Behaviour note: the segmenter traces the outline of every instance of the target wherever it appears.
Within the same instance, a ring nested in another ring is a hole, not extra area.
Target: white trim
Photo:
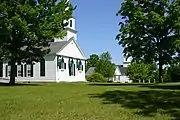
[[[67,43],[68,44],[66,44],[56,53],[54,54],[58,55],[56,54],[60,52],[71,42],[74,38],[74,37],[70,39]]]
[[[70,44],[71,41],[75,41],[74,42],[79,50],[81,54],[84,58],[84,60],[87,60],[86,56],[85,56],[80,47],[75,40],[75,38],[73,37],[69,39],[68,43],[61,48],[56,54],[57,56],[58,54],[57,53],[61,52],[68,44]]]
[[[86,61],[88,59],[82,59],[77,57],[73,57],[62,55],[58,55],[58,54],[55,56],[61,56],[67,58],[77,59]]]
[[[77,47],[81,53],[84,58],[87,59],[85,55],[82,51],[80,47],[74,39],[74,41]]]

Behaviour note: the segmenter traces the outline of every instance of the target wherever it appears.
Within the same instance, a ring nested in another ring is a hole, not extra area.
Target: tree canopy
[[[177,51],[174,46],[176,41],[180,39],[180,5],[180,1],[178,0],[126,0],[126,1],[122,3],[122,5],[117,14],[117,15],[121,16],[122,20],[119,24],[120,26],[119,34],[117,36],[118,41],[119,39],[119,44],[123,46],[124,48],[124,55],[128,57],[132,57],[134,62],[135,61],[144,61],[148,63],[152,63],[154,61],[158,63],[159,67],[159,80],[161,80],[162,72],[163,65],[166,65],[170,63]]]
[[[148,64],[140,62],[141,63],[133,62],[132,64],[127,67],[127,74],[132,81],[133,79],[133,82],[142,81],[144,82],[148,80],[149,81],[153,80],[154,78],[155,80],[156,75],[155,77],[156,69],[156,65],[154,64]]]
[[[111,59],[112,60],[111,56],[109,52],[106,52],[102,53],[102,54],[98,56],[99,55],[95,54],[90,55],[90,57],[87,61],[87,70],[91,67],[95,67],[95,72],[99,73],[105,77],[108,78],[110,78],[114,76],[115,69],[115,65],[116,64],[112,63]]]
[[[10,81],[13,85],[15,81],[15,77],[14,70],[15,62],[20,61],[37,61],[45,55],[50,52],[49,46],[50,42],[53,38],[63,38],[66,34],[63,29],[68,25],[68,19],[70,19],[75,8],[68,0],[11,0],[1,0],[0,3],[0,52],[1,58],[8,59],[11,63],[11,76]]]
[[[89,56],[91,57],[87,59],[86,71],[91,67],[96,67],[97,64],[99,60],[99,56],[97,54],[93,54]]]
[[[100,59],[104,61],[111,61],[112,60],[111,56],[109,52],[105,52],[100,55]]]
[[[95,71],[103,75],[104,77],[109,78],[113,77],[114,76],[115,68],[115,64],[112,63],[111,60],[112,59],[110,53],[109,52],[105,52],[100,55],[100,60],[99,60],[95,69]]]

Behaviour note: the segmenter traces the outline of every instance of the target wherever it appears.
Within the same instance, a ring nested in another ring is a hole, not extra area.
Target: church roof
[[[61,50],[67,45],[69,44],[67,43],[69,43],[73,40],[74,40],[73,36],[70,40],[66,41],[62,41],[51,43],[50,47],[50,51],[51,50],[49,54],[55,54]]]
[[[95,67],[91,67],[87,70],[86,75],[87,76],[92,75],[95,71]]]
[[[68,44],[68,41],[61,41],[52,43],[51,42],[50,49],[51,50],[49,54],[55,54],[61,49]]]
[[[75,38],[73,37],[71,38],[67,41],[61,41],[55,42],[50,44],[50,53],[48,55],[56,54],[63,50],[71,41],[74,41],[75,44],[81,53],[84,58],[82,59],[86,59],[86,57],[82,51],[80,47],[75,40]]]
[[[127,72],[127,67],[123,67],[122,65],[117,65],[117,66],[120,71],[122,76],[126,76]]]

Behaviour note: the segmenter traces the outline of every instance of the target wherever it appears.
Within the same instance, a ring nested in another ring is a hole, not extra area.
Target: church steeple
[[[68,34],[62,39],[57,38],[53,41],[56,42],[62,41],[66,41],[70,40],[70,38],[74,37],[75,39],[76,40],[77,40],[77,36],[76,25],[75,18],[74,17],[70,18],[67,22],[68,22],[68,26],[65,27],[65,32]],[[67,0],[68,2],[70,1],[68,0]]]
[[[71,29],[75,30],[75,18],[70,18],[68,22],[69,23],[67,27]]]
[[[76,29],[75,18],[73,17],[74,18],[70,18],[68,21],[69,24],[68,25],[66,28],[67,34],[67,40],[68,40],[73,37],[74,37],[76,41],[77,39],[77,33]]]

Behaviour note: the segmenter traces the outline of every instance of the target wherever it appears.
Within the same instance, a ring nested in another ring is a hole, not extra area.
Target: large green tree
[[[155,76],[156,70],[156,65],[154,64],[146,64],[142,62],[138,63],[137,62],[133,62],[132,64],[127,67],[127,74],[129,77],[129,78],[135,82],[139,81],[140,82],[150,81],[149,82],[152,80],[157,76]]]
[[[10,83],[12,86],[15,82],[15,63],[19,61],[30,62],[37,61],[50,52],[49,48],[50,42],[54,37],[63,38],[66,34],[63,29],[68,25],[67,20],[72,17],[72,14],[75,8],[68,0],[0,0],[0,52],[1,58],[9,60],[11,66]]]
[[[112,59],[110,53],[109,52],[105,52],[100,55],[100,59],[97,64],[95,70],[97,72],[101,74],[108,79],[114,76],[115,68],[115,64],[112,63],[111,60]]]
[[[154,61],[158,63],[159,67],[159,81],[161,81],[162,73],[163,69],[163,65],[169,64],[169,63],[177,51],[174,49],[174,45],[175,41],[179,40],[180,18],[180,1],[178,0],[125,0],[125,2],[123,2],[121,7],[117,14],[121,16],[123,20],[119,23],[120,27],[119,33],[117,36],[118,41],[119,39],[119,44],[123,46],[124,48],[124,55],[128,57],[132,57],[134,61],[137,61],[142,60],[148,63],[152,63]]]
[[[96,67],[97,64],[99,60],[99,56],[96,54],[92,54],[92,56],[91,54],[89,58],[88,58],[86,67],[86,71],[91,67]]]
[[[112,60],[111,56],[109,52],[105,52],[100,55],[100,59],[104,61],[111,61]]]

